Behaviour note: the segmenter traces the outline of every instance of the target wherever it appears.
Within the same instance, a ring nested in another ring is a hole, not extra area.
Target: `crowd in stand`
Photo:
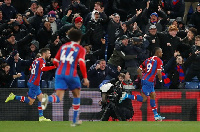
[[[46,47],[50,48],[51,53],[51,57],[48,61],[47,65],[52,65],[52,61],[61,45],[70,41],[68,35],[68,30],[72,28],[81,30],[83,35],[81,44],[86,50],[86,55],[85,57],[89,82],[90,80],[90,88],[97,88],[103,80],[108,80],[112,78],[117,78],[121,71],[126,70],[130,73],[133,86],[141,82],[137,76],[137,69],[143,61],[153,55],[152,53],[155,47],[161,47],[163,51],[163,55],[162,59],[164,64],[163,69],[163,84],[156,83],[156,88],[169,88],[173,89],[180,88],[184,88],[186,82],[191,82],[195,75],[200,81],[200,5],[199,0],[146,0],[71,0],[67,1],[57,0],[0,0],[0,63],[1,67],[0,74],[0,88],[17,88],[18,80],[28,80],[30,73],[29,69],[33,60],[37,57],[40,57],[39,49]],[[55,70],[44,73],[42,77],[46,82],[54,80]],[[139,89],[139,85],[135,86]]]

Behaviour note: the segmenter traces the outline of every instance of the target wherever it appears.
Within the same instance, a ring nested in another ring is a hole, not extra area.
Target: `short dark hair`
[[[200,39],[200,35],[196,35],[198,36],[195,36],[195,39]]]
[[[152,53],[154,54],[152,55],[155,55],[157,51],[161,49],[160,47],[155,47]]]
[[[195,37],[197,33],[197,29],[193,27],[189,28],[188,30],[192,32]]]
[[[7,63],[2,63],[0,66],[1,68],[5,68],[7,66],[11,66]]]
[[[73,41],[77,42],[81,40],[82,36],[82,32],[81,31],[77,29],[71,28],[67,33],[69,38],[70,38],[71,41]]]
[[[50,50],[49,48],[44,48],[40,49],[40,51],[41,55],[47,52],[47,51],[51,51]]]

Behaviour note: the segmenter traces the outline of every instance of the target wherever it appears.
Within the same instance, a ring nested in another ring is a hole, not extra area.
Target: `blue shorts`
[[[28,96],[33,99],[36,99],[37,96],[43,93],[42,92],[40,89],[40,86],[37,86],[31,83],[27,83],[27,84],[29,88]]]
[[[142,92],[147,96],[148,96],[153,92],[155,92],[154,87],[154,82],[150,82],[146,80],[141,80],[142,88],[141,92]]]
[[[56,75],[55,78],[55,90],[60,90],[58,89],[63,90],[67,90],[69,88],[71,90],[73,90],[77,88],[81,88],[81,84],[80,79],[77,75],[77,77],[72,76],[60,75]]]

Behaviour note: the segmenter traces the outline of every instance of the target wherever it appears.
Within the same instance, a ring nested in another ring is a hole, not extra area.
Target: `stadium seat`
[[[198,76],[196,76],[192,78],[192,82],[199,82],[198,78],[196,77]]]
[[[54,81],[48,81],[48,88],[54,88]]]
[[[25,88],[25,80],[19,80],[17,81],[18,85],[18,88]]]
[[[41,80],[41,88],[47,88],[47,84],[45,80]]]
[[[199,83],[197,82],[186,82],[185,88],[188,89],[198,89],[199,87]]]

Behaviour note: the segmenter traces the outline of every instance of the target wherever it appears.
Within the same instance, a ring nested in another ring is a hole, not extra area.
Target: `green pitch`
[[[140,122],[102,122],[98,121],[94,122],[85,122],[80,126],[75,127],[71,127],[70,124],[71,122],[66,121],[60,122],[61,121],[48,122],[28,121],[0,121],[0,132],[200,132],[200,122],[144,122],[146,121]]]

